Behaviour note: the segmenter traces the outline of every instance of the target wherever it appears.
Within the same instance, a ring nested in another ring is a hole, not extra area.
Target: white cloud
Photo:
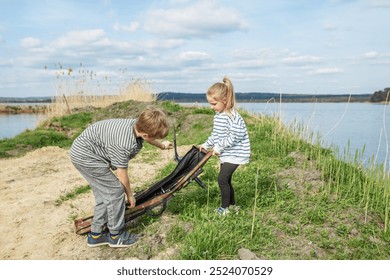
[[[140,24],[139,22],[133,22],[128,25],[124,25],[117,23],[115,23],[113,27],[115,31],[123,31],[131,33],[136,31],[139,28]]]
[[[10,59],[1,59],[0,57],[0,67],[6,67],[4,66],[8,67],[13,65],[14,63],[14,61]]]
[[[342,69],[335,67],[331,68],[321,68],[311,71],[310,74],[315,75],[320,75],[337,74],[345,72]]]
[[[269,61],[267,61],[263,59],[253,59],[251,60],[242,60],[236,61],[232,63],[227,64],[226,67],[230,69],[254,69],[265,69],[263,68],[272,66]]]
[[[78,53],[82,53],[86,55],[98,55],[104,50],[106,58],[110,58],[113,56],[123,55],[127,57],[142,55],[147,53],[151,55],[157,50],[166,49],[174,49],[183,44],[183,40],[179,39],[157,40],[126,40],[115,40],[110,38],[103,29],[93,29],[89,30],[81,30],[68,32],[68,33],[49,44],[52,48],[57,50],[58,53],[65,50],[69,50]]]
[[[23,38],[21,41],[21,46],[24,48],[30,49],[31,48],[35,48],[41,46],[41,41],[39,39],[31,37],[26,37],[28,38]]]
[[[181,46],[184,44],[184,40],[180,39],[165,39],[161,40],[154,40],[140,41],[139,44],[143,46],[141,47],[144,49],[173,49]]]
[[[368,59],[387,58],[390,58],[390,52],[385,53],[381,53],[374,51],[369,51],[371,52],[366,52],[363,56]]]
[[[283,58],[281,61],[284,63],[290,65],[303,65],[307,64],[318,63],[322,61],[322,59],[321,58],[316,56],[303,55],[301,56],[294,55]]]
[[[91,29],[89,30],[85,30],[73,31],[69,32],[65,35],[59,38],[54,42],[54,46],[57,48],[64,48],[84,46],[94,44],[95,46],[98,42],[100,44],[105,41],[107,42],[107,39],[105,37],[105,33],[103,29]]]
[[[189,67],[199,67],[212,60],[211,59],[211,58],[207,53],[195,51],[187,51],[179,54],[180,63],[182,66]],[[167,60],[166,63],[170,63]]]
[[[0,66],[4,66],[12,64],[28,68],[35,67],[42,68],[46,66],[52,68],[54,63],[59,63],[66,64],[65,68],[69,67],[76,68],[81,63],[95,70],[104,69],[108,70],[131,66],[133,71],[141,73],[143,72],[162,71],[162,69],[170,69],[173,59],[161,61],[161,51],[171,50],[183,45],[183,40],[179,39],[157,40],[149,40],[145,41],[139,40],[117,40],[111,39],[107,33],[102,29],[88,29],[82,30],[71,31],[51,41],[42,41],[36,38],[28,37],[21,40],[21,44],[28,52],[23,52],[15,56],[13,60],[2,60]],[[206,53],[196,52],[189,52],[182,54],[182,59],[193,64],[197,62],[198,64],[209,57]],[[173,58],[176,59],[176,69],[180,64],[177,56]]]
[[[180,54],[180,58],[183,60],[189,60],[193,61],[194,60],[203,60],[210,59],[210,57],[207,53],[194,51],[186,51],[188,52],[183,52]]]
[[[338,27],[336,23],[328,22],[327,22],[323,24],[323,29],[327,31],[333,31],[337,30]]]
[[[367,59],[371,65],[389,65],[390,63],[390,53],[380,53],[375,51],[371,51],[369,52],[365,52],[367,53],[363,54],[363,58]]]
[[[220,33],[225,33],[243,30],[247,28],[246,24],[235,11],[229,9],[213,1],[201,1],[186,7],[167,9],[158,9],[152,10],[147,13],[144,28],[149,32],[163,37],[174,38],[183,37],[187,38],[204,37],[208,37]]]
[[[235,60],[227,66],[232,69],[263,69],[266,67],[273,67],[279,64],[281,54],[277,51],[273,49],[265,48],[254,49],[246,48],[242,48],[240,49],[235,49],[232,53],[232,58]]]
[[[386,0],[367,0],[368,4],[373,7],[376,8],[390,8],[390,1]]]
[[[240,48],[242,49],[237,49],[233,50],[233,57],[237,59],[249,60],[258,59],[274,59],[278,54],[275,50],[267,48],[254,49],[248,48]]]
[[[379,53],[374,51],[371,51],[364,54],[365,59],[366,58],[371,59],[380,57]]]

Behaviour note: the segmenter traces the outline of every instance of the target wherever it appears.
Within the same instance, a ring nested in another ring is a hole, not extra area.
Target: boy
[[[75,139],[70,150],[70,156],[72,163],[88,182],[92,189],[96,203],[94,211],[94,217],[91,226],[91,232],[87,236],[87,246],[94,247],[108,244],[111,247],[128,247],[137,241],[138,237],[123,230],[125,224],[124,219],[126,205],[125,200],[125,194],[130,208],[134,207],[136,202],[131,188],[128,173],[128,161],[136,156],[141,149],[145,141],[161,149],[167,149],[172,148],[172,143],[165,141],[161,142],[156,139],[163,139],[169,133],[169,124],[166,116],[160,109],[146,108],[137,119],[110,119],[97,122],[89,126]],[[105,225],[107,225],[109,233],[102,232]],[[118,170],[116,177],[111,170]]]

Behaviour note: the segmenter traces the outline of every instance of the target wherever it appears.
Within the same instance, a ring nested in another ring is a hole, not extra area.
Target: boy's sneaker
[[[227,208],[220,207],[215,210],[218,215],[224,216],[230,213],[229,209]]]
[[[134,234],[130,234],[130,233],[126,231],[121,231],[123,232],[119,233],[114,239],[110,234],[109,239],[109,246],[115,248],[121,248],[128,247],[132,245],[136,242],[138,241],[138,236]]]
[[[87,246],[92,247],[96,247],[104,245],[108,245],[109,243],[109,235],[107,232],[103,232],[98,238],[93,238],[91,234],[92,233],[88,233],[87,240]]]
[[[240,206],[234,205],[230,205],[229,208],[231,210],[236,214],[238,214],[240,210]]]

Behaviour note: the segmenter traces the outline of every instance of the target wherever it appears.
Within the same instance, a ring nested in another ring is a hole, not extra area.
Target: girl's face
[[[226,102],[223,100],[217,100],[212,97],[207,95],[207,100],[210,105],[211,108],[216,112],[220,113],[224,111],[226,107]]]

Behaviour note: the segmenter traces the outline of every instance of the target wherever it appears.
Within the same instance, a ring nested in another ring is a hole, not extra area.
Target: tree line
[[[390,100],[390,87],[388,87],[381,91],[377,91],[371,96],[370,101],[371,102],[385,102]]]

